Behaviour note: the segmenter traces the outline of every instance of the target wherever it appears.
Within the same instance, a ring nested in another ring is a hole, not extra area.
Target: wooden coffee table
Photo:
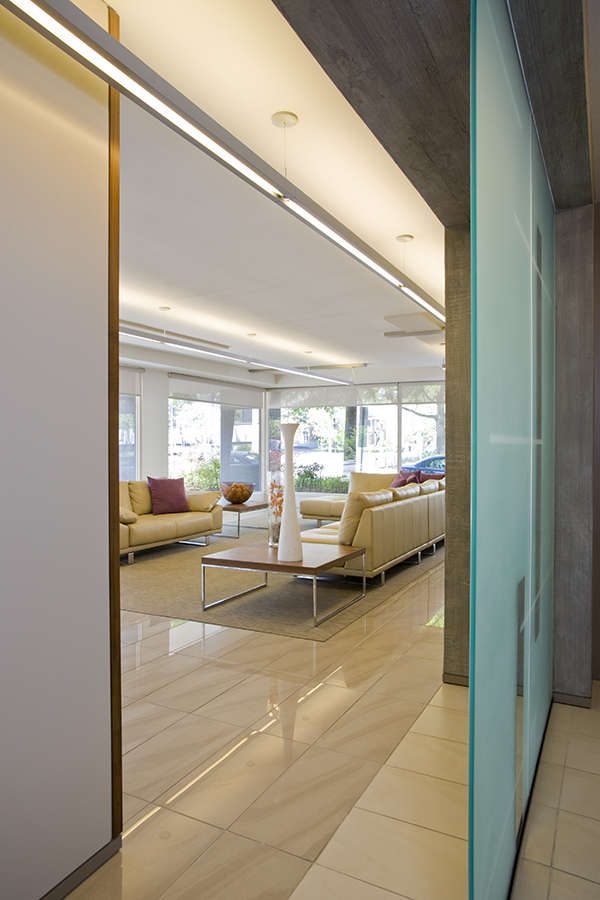
[[[343,545],[303,544],[303,559],[296,562],[280,562],[277,557],[277,548],[272,547],[265,541],[245,545],[241,547],[203,556],[201,571],[201,598],[203,611],[247,594],[267,586],[268,572],[311,577],[313,581],[313,623],[315,627],[322,623],[364,597],[366,592],[365,548],[352,547]],[[351,600],[319,619],[317,581],[318,576],[337,566],[343,566],[347,561],[362,556],[362,592]],[[261,584],[209,604],[205,603],[205,573],[208,566],[264,572],[264,580]]]
[[[237,540],[240,536],[240,518],[243,513],[256,511],[266,509],[268,508],[268,502],[254,501],[256,502],[232,503],[223,504],[223,511],[237,513]],[[246,526],[252,528],[259,528],[265,530],[265,526]],[[231,523],[227,523],[223,522],[223,525],[231,526]]]

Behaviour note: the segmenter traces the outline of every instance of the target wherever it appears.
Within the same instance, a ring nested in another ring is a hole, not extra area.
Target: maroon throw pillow
[[[151,495],[153,515],[183,512],[189,511],[189,507],[187,503],[183,478],[175,479],[159,479],[148,477],[148,483]]]
[[[445,472],[441,473],[438,473],[434,474],[430,473],[426,474],[423,474],[423,480],[441,480],[445,478]]]
[[[401,487],[409,483],[420,483],[422,479],[422,475],[420,470],[401,470],[399,474],[395,478],[391,485],[391,488]]]

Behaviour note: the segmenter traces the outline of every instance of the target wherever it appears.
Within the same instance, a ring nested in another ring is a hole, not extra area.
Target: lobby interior
[[[365,9],[356,24],[354,4],[342,29],[335,3],[304,16],[295,3],[274,3],[398,166],[403,163],[438,221],[436,273],[422,293],[446,305],[448,347],[411,344],[406,363],[389,362],[358,375],[357,381],[431,381],[445,356],[448,411],[447,466],[450,473],[447,553],[430,558],[411,584],[324,644],[124,612],[121,620],[124,776],[123,848],[70,894],[78,900],[205,897],[328,897],[425,900],[467,897],[468,690],[470,379],[469,263],[468,14],[464,4],[446,4],[430,47],[433,57],[451,44],[454,53],[427,86],[439,106],[440,86],[450,69],[457,74],[444,101],[454,125],[449,139],[438,118],[417,114],[420,84],[407,85],[403,109],[394,106],[394,116],[416,116],[404,129],[420,136],[407,147],[392,143],[398,120],[389,114],[381,80],[365,78],[365,68],[348,69],[335,39],[343,34],[347,54],[364,60],[373,40],[382,40],[383,10]],[[570,314],[557,322],[557,368],[564,374],[564,393],[557,392],[557,469],[571,458],[577,460],[576,495],[557,492],[557,522],[555,694],[563,703],[554,705],[540,765],[513,898],[597,897],[600,874],[592,849],[600,836],[599,697],[591,697],[593,514],[588,498],[594,459],[588,416],[594,376],[594,336],[588,327],[594,294],[577,280],[576,270],[589,271],[593,254],[593,188],[590,170],[581,177],[579,131],[554,133],[548,109],[537,121],[550,179],[560,169],[563,180],[556,191],[559,284],[578,283],[562,295]],[[192,354],[140,350],[142,343],[127,339],[121,346],[121,362],[163,372],[168,369],[257,386],[297,387],[297,376],[248,373],[248,367],[205,360],[199,365]],[[158,15],[144,34],[134,3],[122,3],[122,38],[138,29],[136,53],[186,94],[184,67],[166,72],[141,47],[150,47],[161,27]],[[233,107],[220,119],[215,107],[208,112],[254,153],[281,169],[281,135],[272,128],[271,159],[247,137],[251,131]],[[120,317],[162,328],[156,293],[143,309],[133,284]],[[526,69],[532,105],[546,102],[531,85],[543,81],[544,53],[534,53]],[[412,284],[424,285],[427,267],[406,249],[394,264],[402,271],[410,261]],[[336,209],[333,214],[385,259],[376,234],[366,232]],[[89,320],[72,327],[68,341],[88,340]],[[570,104],[563,86],[552,95],[560,111]],[[577,366],[564,364],[574,345],[583,347]],[[242,355],[259,356],[249,341],[234,348]],[[398,314],[411,315],[415,305],[404,297]],[[296,349],[280,362],[300,368]],[[445,593],[448,626],[445,637],[440,618]],[[45,891],[60,881],[51,866]],[[406,39],[413,54],[419,52],[413,31]],[[83,474],[104,462],[99,451]],[[107,809],[103,799],[100,830],[106,831]],[[16,896],[37,900],[35,886]],[[371,102],[368,86],[379,92],[380,105]],[[149,455],[143,469],[165,462]],[[528,23],[516,21],[517,34],[526,35]],[[372,21],[374,34],[365,33],[364,21]],[[105,698],[96,708],[106,720]],[[78,630],[64,637],[72,645]],[[410,10],[411,28],[419,18]],[[85,365],[85,346],[77,360]],[[78,727],[75,713],[69,733]],[[273,346],[262,357],[273,359]]]

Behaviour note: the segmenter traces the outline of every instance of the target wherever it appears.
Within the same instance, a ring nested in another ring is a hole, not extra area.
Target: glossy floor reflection
[[[122,617],[125,826],[122,851],[70,895],[75,900],[264,900],[342,899],[463,900],[466,896],[467,690],[441,683],[443,640],[443,550],[423,575],[416,566],[413,583],[324,643],[124,612]]]

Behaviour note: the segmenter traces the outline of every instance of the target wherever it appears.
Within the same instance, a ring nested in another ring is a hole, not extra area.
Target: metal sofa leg
[[[385,571],[382,571],[380,574],[380,584],[382,587],[385,583],[386,575]]]
[[[127,555],[128,565],[132,565],[134,561],[134,552],[129,552]]]

